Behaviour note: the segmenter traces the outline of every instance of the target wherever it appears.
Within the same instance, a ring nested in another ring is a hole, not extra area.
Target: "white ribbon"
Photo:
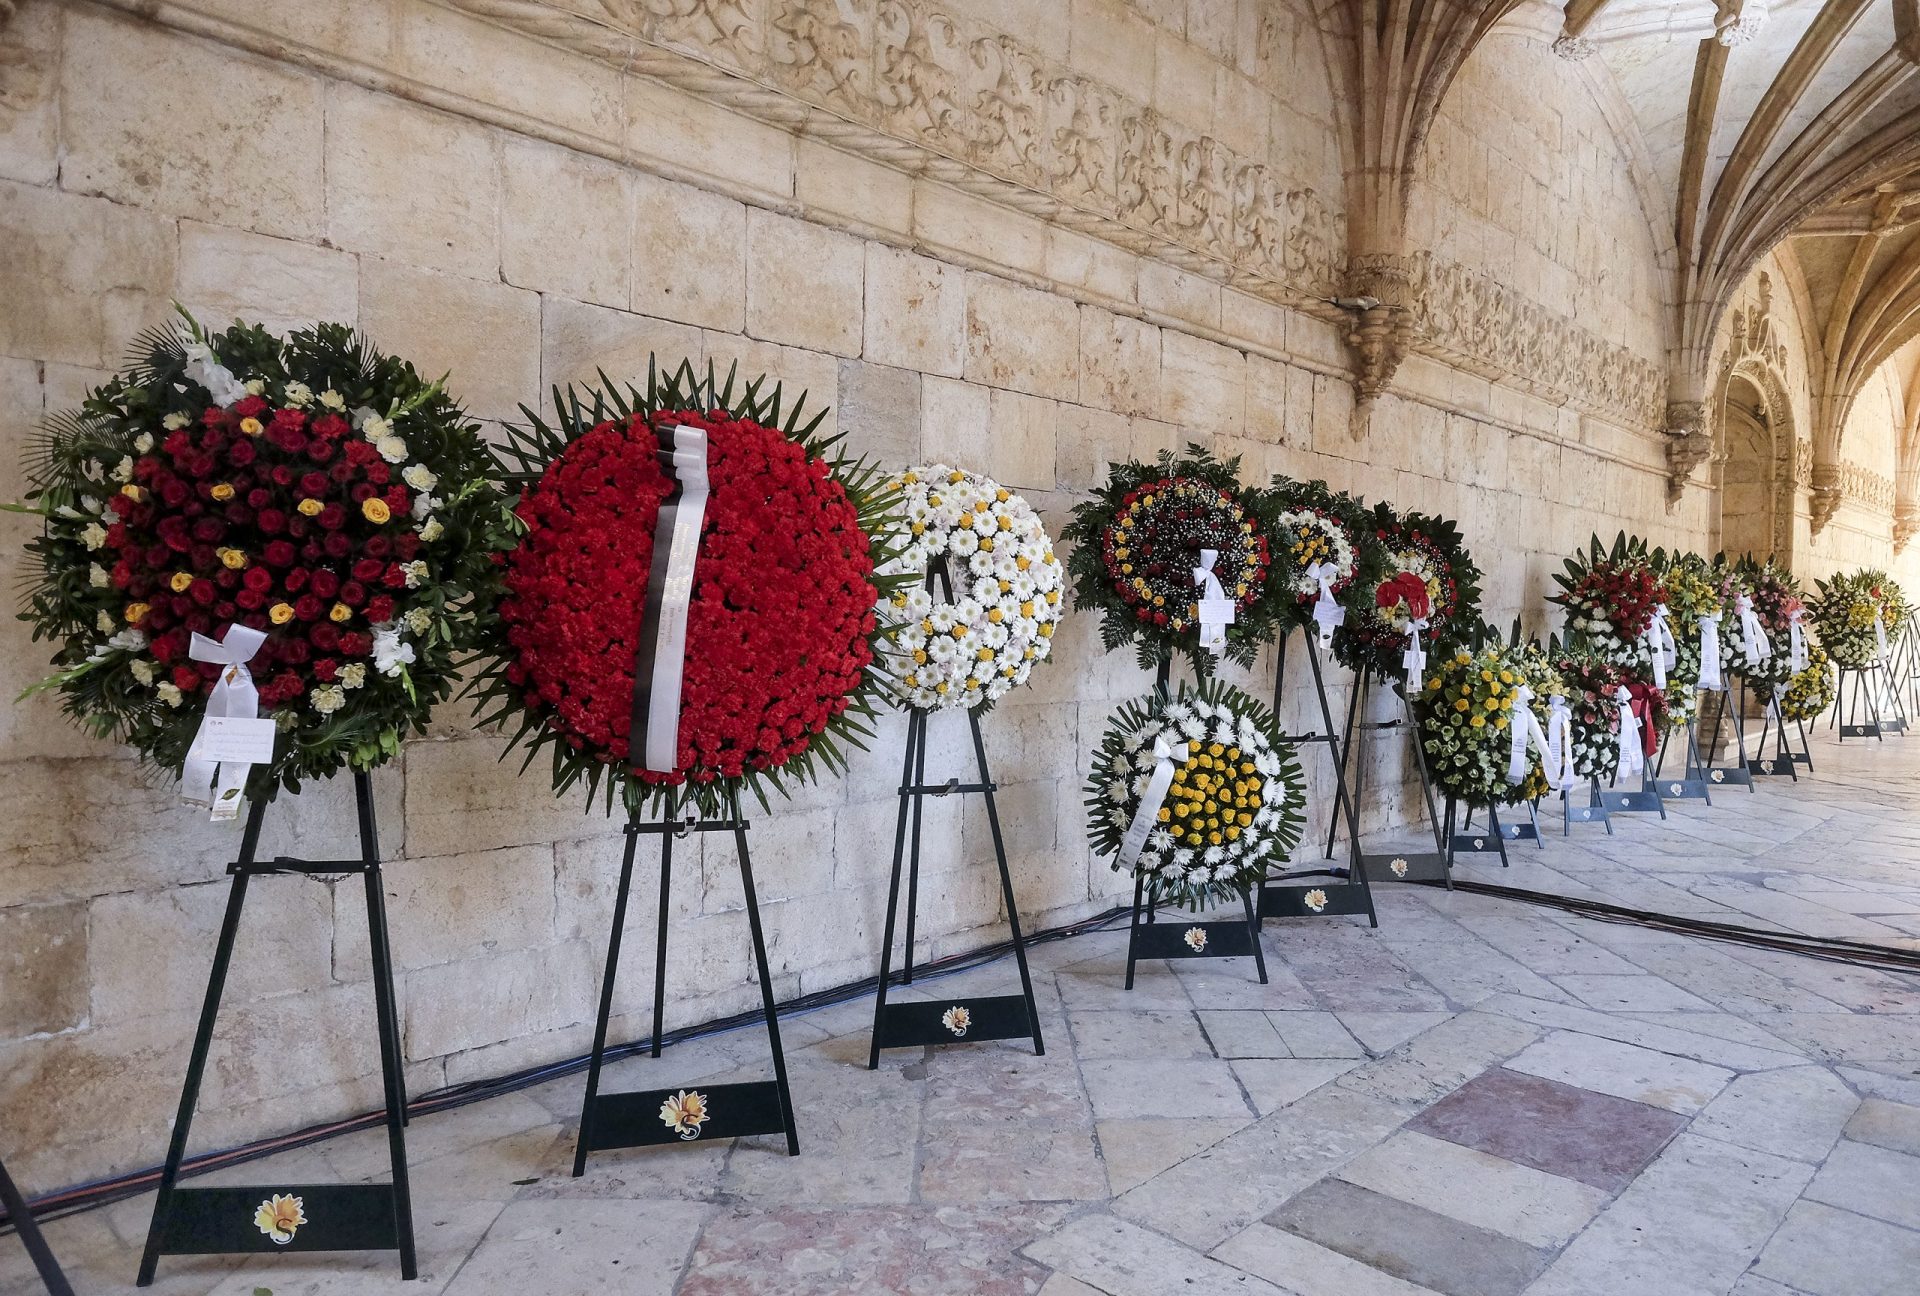
[[[224,666],[208,697],[201,726],[182,766],[182,797],[190,804],[209,806],[213,820],[235,819],[251,764],[245,761],[208,759],[196,752],[212,718],[232,718],[250,720],[258,718],[258,695],[248,665],[267,639],[266,632],[230,623],[221,642],[195,632],[191,637],[188,656],[197,661],[218,663]]]
[[[1218,555],[1216,550],[1202,549],[1200,553],[1200,565],[1191,569],[1194,585],[1201,591],[1198,603],[1199,635],[1200,646],[1209,650],[1217,657],[1226,650],[1226,627],[1234,622],[1236,607],[1234,600],[1228,599],[1219,580],[1213,571]]]
[[[1631,692],[1624,686],[1618,686],[1615,696],[1619,715],[1617,772],[1622,775],[1638,774],[1644,770],[1645,760],[1640,734],[1640,721],[1633,712]]]
[[[1542,763],[1543,771],[1551,788],[1564,792],[1572,788],[1575,781],[1575,760],[1573,750],[1571,710],[1564,696],[1555,694],[1550,696],[1550,710]]]
[[[1667,688],[1667,672],[1677,666],[1677,643],[1668,624],[1669,611],[1665,604],[1659,604],[1655,608],[1643,639],[1651,655],[1654,686],[1663,690]]]
[[[1322,649],[1328,649],[1332,642],[1334,628],[1344,623],[1345,611],[1336,601],[1332,591],[1332,583],[1339,570],[1331,562],[1317,562],[1308,567],[1305,574],[1318,585],[1318,593],[1312,615],[1317,628],[1319,644]]]
[[[1802,622],[1804,613],[1802,609],[1797,608],[1790,614],[1789,627],[1789,652],[1791,673],[1797,674],[1806,668],[1808,662],[1805,637]]]
[[[210,346],[200,342],[188,342],[183,348],[188,361],[185,367],[185,376],[206,388],[216,405],[226,408],[245,398],[249,394],[244,384],[237,380],[233,373],[216,360]]]
[[[1506,779],[1510,785],[1517,785],[1524,781],[1528,772],[1527,750],[1530,740],[1545,754],[1546,737],[1529,705],[1534,695],[1529,687],[1520,684],[1511,694],[1512,700],[1509,728],[1511,741],[1510,756]]]
[[[1719,626],[1721,613],[1705,614],[1699,618],[1701,667],[1697,688],[1716,690],[1724,687],[1720,655]]]
[[[1748,596],[1739,593],[1735,600],[1735,610],[1741,637],[1742,654],[1750,664],[1756,664],[1772,657],[1771,645]]]
[[[1889,647],[1887,641],[1885,625],[1881,609],[1875,607],[1873,626],[1876,644],[1876,655],[1878,660],[1884,664],[1888,656]]]
[[[1409,643],[1402,655],[1402,664],[1408,680],[1408,697],[1416,696],[1423,687],[1423,671],[1427,658],[1420,641],[1420,631],[1428,626],[1428,619],[1423,617],[1410,618]]]
[[[688,424],[673,427],[672,473],[681,487],[675,506],[668,561],[659,607],[654,667],[649,687],[649,707],[643,755],[644,769],[669,773],[677,768],[677,747],[688,621],[695,568],[708,493],[708,445],[705,431]]]
[[[1177,770],[1188,760],[1189,748],[1186,743],[1170,743],[1164,734],[1155,738],[1153,751],[1156,764],[1148,786],[1120,845],[1117,857],[1117,867],[1124,871],[1132,871],[1150,833],[1158,821],[1158,815]]]

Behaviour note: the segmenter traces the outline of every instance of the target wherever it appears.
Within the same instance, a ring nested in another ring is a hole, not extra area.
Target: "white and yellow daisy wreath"
[[[908,468],[890,483],[901,496],[897,510],[908,533],[900,569],[923,573],[943,563],[952,587],[953,601],[938,601],[924,582],[883,602],[881,612],[899,627],[890,641],[895,690],[908,706],[925,710],[970,708],[993,703],[1027,680],[1034,665],[1046,658],[1062,611],[1063,569],[1041,518],[1025,500],[987,477],[941,463]]]

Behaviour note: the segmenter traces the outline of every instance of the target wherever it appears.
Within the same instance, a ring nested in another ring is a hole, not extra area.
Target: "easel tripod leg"
[[[1045,1053],[1020,922],[1018,906],[1013,887],[998,814],[993,781],[990,776],[978,715],[969,709],[968,716],[976,762],[984,795],[990,831],[997,861],[1012,943],[1027,1009],[1030,1029],[1037,1057]]]
[[[737,792],[729,792],[728,810],[734,823],[735,841],[756,966],[761,986],[763,1006],[784,1122],[789,1156],[797,1156],[799,1152],[797,1129],[786,1064],[779,1031],[779,1025],[745,827],[741,814]]]
[[[625,841],[601,991],[593,1046],[590,1056],[572,1174],[576,1179],[584,1174],[586,1157],[591,1140],[593,1107],[599,1090],[606,1040],[639,833],[638,820],[630,819],[625,830]],[[664,947],[664,926],[665,910],[663,905],[660,945]]]
[[[909,712],[906,746],[902,767],[900,800],[898,808],[880,968],[877,980],[875,1013],[868,1069],[877,1069],[880,1055],[882,1029],[892,968],[891,960],[901,886],[909,811],[908,798],[918,799],[919,792],[907,790],[918,785],[910,782],[924,713],[916,709]]]

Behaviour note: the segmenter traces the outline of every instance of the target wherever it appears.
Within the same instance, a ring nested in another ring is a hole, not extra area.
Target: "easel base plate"
[[[1667,779],[1659,780],[1659,791],[1664,800],[1700,799],[1705,801],[1711,795],[1705,778],[1688,778],[1679,780]]]
[[[393,1184],[312,1184],[176,1188],[159,1233],[158,1255],[392,1250],[399,1248]],[[285,1243],[276,1242],[254,1222],[259,1207],[277,1194],[300,1198],[306,1220]]]
[[[1601,793],[1602,803],[1610,814],[1629,813],[1663,813],[1660,796],[1657,792],[1642,790],[1606,790]]]
[[[658,1090],[597,1094],[592,1100],[588,1152],[646,1146],[673,1146],[757,1135],[786,1135],[778,1082],[769,1080],[708,1085],[694,1084]],[[705,1098],[708,1117],[692,1138],[684,1138],[661,1118],[661,1107],[682,1092],[698,1092]]]
[[[1369,880],[1412,882],[1434,881],[1443,879],[1447,873],[1446,856],[1441,851],[1426,852],[1404,852],[1389,854],[1366,854],[1363,860]]]
[[[883,1049],[1029,1038],[1034,1034],[1024,995],[1010,995],[921,1002],[887,1002],[879,1022],[878,1045]],[[957,1008],[967,1013],[967,1024],[957,1031],[944,1023],[946,1015]]]
[[[1355,883],[1340,882],[1324,887],[1267,884],[1259,893],[1257,911],[1260,918],[1324,917],[1354,915],[1367,916],[1369,911],[1365,889]],[[1308,896],[1316,896],[1320,899],[1317,905],[1308,902]]]
[[[1253,935],[1244,919],[1186,923],[1175,921],[1141,923],[1132,929],[1130,956],[1136,960],[1214,958],[1249,956],[1253,954]],[[1193,933],[1198,933],[1191,942],[1188,936]]]
[[[1788,756],[1779,756],[1772,759],[1750,758],[1748,762],[1748,770],[1751,775],[1760,776],[1797,776],[1794,757]]]

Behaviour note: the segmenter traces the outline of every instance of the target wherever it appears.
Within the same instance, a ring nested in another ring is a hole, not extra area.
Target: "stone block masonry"
[[[1050,99],[1026,138],[969,136],[940,155],[856,146],[844,123],[867,119],[868,64],[831,81],[831,40],[806,52],[736,25],[652,18],[644,38],[715,63],[714,87],[777,47],[748,110],[600,57],[638,42],[569,17],[592,7],[530,0],[185,0],[159,9],[120,0],[24,0],[0,40],[0,478],[13,498],[30,429],[118,363],[130,338],[184,301],[212,324],[237,315],[283,328],[325,318],[354,324],[450,385],[479,418],[508,420],[568,382],[642,374],[650,353],[767,374],[835,410],[826,426],[890,465],[946,456],[1028,493],[1054,529],[1112,461],[1196,442],[1242,458],[1250,479],[1281,471],[1455,517],[1488,574],[1488,615],[1540,627],[1549,574],[1588,532],[1630,527],[1662,543],[1707,548],[1710,495],[1664,511],[1665,461],[1654,431],[1589,393],[1515,387],[1434,357],[1416,357],[1358,430],[1344,349],[1329,309],[1260,276],[1324,279],[1337,254],[1339,175],[1325,77],[1302,3],[1245,36],[1181,5],[954,3],[958,25],[1012,67],[1033,48],[1091,99]],[[235,833],[206,825],[115,749],[83,739],[40,697],[0,717],[0,1092],[10,1169],[43,1189],[156,1161],[206,967]],[[619,826],[525,777],[454,707],[378,777],[410,1081],[418,1088],[563,1057],[584,1048],[620,846]],[[356,886],[284,878],[256,887],[199,1131],[236,1141],[361,1109],[376,1095],[367,964]],[[1095,913],[1131,889],[1086,847],[1078,787],[1112,706],[1149,686],[1129,653],[1102,655],[1094,622],[1070,615],[1050,665],[985,723],[1029,927]],[[891,717],[853,769],[756,818],[755,847],[778,991],[787,995],[845,981],[876,962],[903,723]],[[755,1006],[736,875],[723,842],[676,860],[670,1026]],[[938,807],[929,828],[922,928],[932,954],[995,938],[1002,916],[975,807]],[[353,828],[345,789],[317,787],[269,815],[277,850],[337,849]],[[1661,324],[1634,282],[1592,296],[1579,325],[1642,361]],[[921,143],[978,113],[977,92],[928,73],[929,100],[895,101],[882,124]],[[1175,170],[1224,165],[1239,157],[1259,219],[1245,226],[1175,195]],[[1598,227],[1630,220],[1631,198],[1594,179],[1584,209],[1544,206],[1526,219]],[[1150,104],[1168,132],[1159,171],[1121,143],[1121,102]],[[0,687],[31,683],[42,653],[17,625],[0,631]],[[929,775],[968,770],[964,725],[935,722]],[[650,959],[629,956],[617,1020],[635,1022],[650,997]],[[1380,776],[1366,811],[1373,826],[1405,818],[1401,779]],[[0,566],[15,575],[31,520],[2,516]],[[1566,269],[1597,280],[1637,250],[1606,245]],[[941,77],[1002,66],[939,47]],[[644,942],[656,918],[643,880],[629,922]],[[1605,137],[1566,165],[1623,166]],[[1270,696],[1271,655],[1236,681]],[[1448,183],[1426,200],[1447,221],[1460,215]],[[1462,101],[1453,136],[1490,129]],[[1294,684],[1282,707],[1295,725],[1310,709]],[[1538,87],[1541,96],[1585,96],[1566,81]]]

